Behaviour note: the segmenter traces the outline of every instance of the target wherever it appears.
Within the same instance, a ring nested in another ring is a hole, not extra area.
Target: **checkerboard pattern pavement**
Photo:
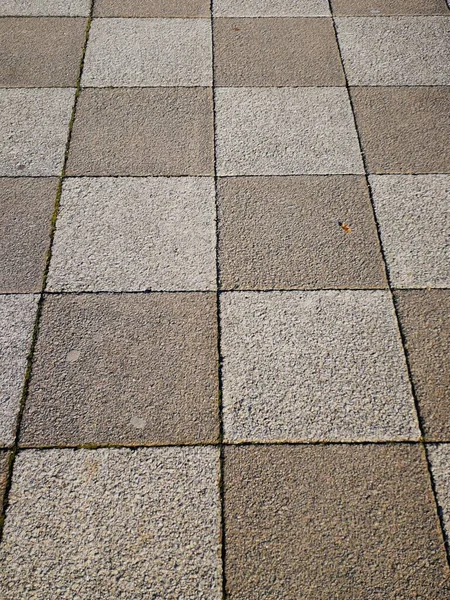
[[[449,541],[450,535],[450,62],[450,10],[443,0],[1,0],[0,9],[0,492],[2,497],[0,600],[376,600],[450,599]]]

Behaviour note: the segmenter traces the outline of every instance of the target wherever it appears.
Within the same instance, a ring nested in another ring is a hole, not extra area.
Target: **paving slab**
[[[450,50],[450,20],[446,17],[405,17],[381,17],[376,19],[369,17],[350,17],[336,18],[337,32],[345,69],[350,85],[373,85],[386,86],[417,85],[450,85],[450,61],[446,60]]]
[[[94,7],[94,16],[111,17],[210,17],[210,0],[95,0]]]
[[[450,87],[363,87],[350,89],[358,127],[368,168],[371,173],[401,174],[450,173],[450,155],[448,151],[448,140],[450,136],[450,121],[447,116],[450,111]]]
[[[62,89],[0,89],[0,137],[3,141],[0,150],[0,176],[59,176],[62,169],[70,119],[76,90],[69,88]]]
[[[414,176],[402,175],[370,176],[374,203],[382,241],[392,284],[395,288],[426,287],[441,288],[450,287],[450,244],[450,175],[420,175]]]
[[[357,0],[331,0],[332,9],[335,15],[373,16],[406,15],[448,15],[449,11],[445,0]]]
[[[1,178],[0,183],[0,213],[2,217],[0,224],[0,292],[30,293],[41,291],[44,271],[46,263],[46,255],[50,242],[51,220],[56,198],[58,183],[57,178]]]
[[[23,387],[28,355],[30,348],[38,300],[36,295],[0,295],[0,447],[12,446],[15,438],[15,428]]]
[[[212,64],[211,25],[208,19],[115,19],[103,18],[93,20],[85,59],[82,82],[84,87],[157,86],[212,86]]]
[[[247,86],[344,86],[345,82],[333,26],[331,19],[314,18],[215,18],[214,24],[215,68],[215,85],[232,87]]]
[[[0,16],[89,16],[91,0],[3,0],[0,9]]]
[[[15,600],[19,597],[46,600],[57,597],[90,600],[103,598],[106,590],[109,598],[175,598],[220,600],[221,596],[219,538],[218,450],[208,447],[198,448],[167,448],[130,450],[124,449],[24,451],[17,457],[0,555],[2,560],[2,578],[0,596],[6,600]]]
[[[0,506],[2,506],[4,494],[7,486],[7,480],[8,476],[9,464],[11,453],[6,451],[1,450],[0,453]]]
[[[427,446],[436,492],[437,500],[441,513],[447,538],[448,539],[450,532],[450,445],[446,444],[434,444]]]
[[[426,438],[433,440],[443,440],[450,441],[450,316],[450,290],[412,290],[410,291],[396,291],[395,299],[405,341],[417,399],[419,403],[422,425]]]
[[[48,291],[85,291],[216,290],[216,259],[215,194],[213,178],[158,178],[74,178],[65,180],[57,223],[48,282]]]
[[[275,289],[382,288],[387,286],[372,208],[365,179],[361,176],[297,176],[293,177],[254,177],[220,178],[218,184],[219,216],[219,258],[221,286],[225,289]]]
[[[278,600],[300,598],[319,600],[362,600],[388,598],[443,600],[450,596],[450,583],[444,546],[422,447],[416,445],[300,446],[226,447],[225,452],[224,485],[225,501],[226,577],[228,597],[237,600]]]
[[[346,90],[341,88],[304,88],[219,88],[215,89],[217,165],[218,175],[284,175],[307,174],[344,174],[363,173],[363,168],[352,113]]]
[[[28,398],[21,429],[21,444],[28,446],[69,446],[85,444],[109,445],[113,444],[132,445],[216,442],[218,433],[217,330],[215,294],[100,294],[49,296],[45,299]]]
[[[225,438],[229,442],[251,441],[377,441],[418,439],[419,433],[404,356],[389,293],[382,291],[315,291],[311,292],[227,292],[221,296],[221,342],[223,361],[223,414]]]
[[[214,0],[213,6],[214,16],[232,16],[255,17],[292,16],[296,17],[301,16],[330,16],[328,0],[297,0],[295,3],[290,0]]]
[[[140,89],[88,89],[81,92],[77,108],[77,116],[75,120],[67,169],[67,175],[181,176],[186,175],[214,175],[212,90],[204,88],[144,88]]]

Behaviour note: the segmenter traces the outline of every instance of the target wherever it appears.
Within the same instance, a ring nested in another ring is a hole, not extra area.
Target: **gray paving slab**
[[[122,19],[93,19],[83,71],[82,85],[87,87],[154,86],[212,86],[212,60],[211,27],[208,19],[136,19],[132,18]]]
[[[212,290],[216,289],[216,258],[215,201],[214,180],[210,178],[74,178],[65,180],[57,223],[47,288],[52,291],[83,291]]]
[[[341,88],[305,88],[219,88],[215,89],[217,160],[218,175],[281,175],[304,174],[355,174],[364,172],[351,109],[346,90]]]
[[[388,293],[383,291],[316,291],[312,292],[229,292],[221,295],[221,307],[223,371],[223,414],[225,437],[229,442],[248,441],[359,441],[418,440],[419,433],[406,366],[391,300]]]
[[[24,381],[28,355],[30,347],[37,307],[38,296],[33,295],[0,295],[0,447],[12,446],[15,438],[15,430]]]
[[[450,534],[450,444],[431,444],[427,446],[436,492],[437,500],[441,513],[447,538]]]
[[[372,16],[419,15],[448,15],[449,11],[445,0],[356,0],[331,0],[332,9],[335,15],[349,16],[353,15],[358,16]]]
[[[137,17],[210,17],[210,0],[95,0],[94,11],[94,16],[117,17],[124,17],[128,16]]]
[[[419,445],[304,445],[291,446],[227,447],[225,451],[224,482],[225,503],[226,577],[229,598],[237,600],[284,600],[298,598],[321,600],[362,600],[388,598],[444,600],[450,596],[450,580],[443,542],[423,450]],[[450,483],[447,467],[447,491]]]
[[[89,16],[91,0],[2,0],[0,7],[0,16]]]
[[[382,86],[419,85],[448,85],[450,81],[450,63],[447,59],[450,52],[450,20],[446,17],[405,17],[381,17],[376,19],[369,17],[348,17],[336,18],[337,32],[345,69],[350,85],[378,85]]]
[[[450,287],[450,175],[384,175],[370,177],[374,203],[382,241],[392,284],[397,288],[425,287],[441,288]]]
[[[21,429],[20,444],[27,446],[71,446],[85,444],[118,445],[181,444],[186,443],[216,443],[219,434],[217,352],[217,314],[215,293],[154,294],[99,294],[53,295],[45,298],[33,366],[33,371]]]
[[[218,450],[210,447],[195,448],[162,448],[131,450],[124,449],[25,451],[17,457],[0,555],[2,560],[1,596],[6,600],[25,598],[44,600],[51,598],[70,598],[82,600],[99,600],[105,597],[105,589],[109,598],[174,598],[219,600],[221,596],[221,573],[219,547],[219,531]]]
[[[328,0],[297,0],[295,3],[290,0],[214,0],[214,12],[215,16],[236,16],[261,17],[284,16],[330,16]]]
[[[0,176],[59,176],[62,169],[70,119],[76,90],[69,88],[62,89],[0,89],[0,137],[3,141],[0,150]]]
[[[2,450],[0,452],[0,506],[2,506],[5,490],[6,490],[10,458],[12,453]]]

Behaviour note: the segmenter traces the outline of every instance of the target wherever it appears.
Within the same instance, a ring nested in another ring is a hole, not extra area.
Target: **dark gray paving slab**
[[[444,546],[422,448],[417,445],[318,446],[297,446],[227,447],[225,453],[226,579],[229,597],[238,600],[278,600],[300,598],[319,600],[362,600],[388,598],[443,600],[450,596],[450,581]]]
[[[210,17],[210,0],[95,0],[94,11],[94,16],[113,17],[123,17],[127,16],[138,17]]]
[[[146,294],[52,296],[45,299],[29,394],[21,430],[21,445],[37,445],[124,444],[129,445],[216,442],[218,433],[217,331],[215,294]]]
[[[141,89],[92,89],[82,91],[77,108],[67,169],[69,175],[213,175],[213,129],[212,90],[205,88],[165,88],[155,89],[145,88]]]
[[[331,19],[315,18],[215,18],[214,24],[215,66],[215,83],[219,86],[343,86],[345,82],[333,26]]]
[[[347,0],[330,0],[334,15],[376,16],[403,15],[448,15],[449,11],[445,0]]]
[[[0,7],[0,16],[89,16],[91,0],[2,0]]]
[[[254,177],[220,178],[218,187],[219,209],[219,261],[222,287],[226,289],[272,289],[381,288],[387,286],[374,218],[365,179],[360,176],[301,176],[297,177]]]
[[[66,598],[88,600],[104,598],[171,598],[220,600],[221,596],[221,572],[219,548],[219,530],[218,451],[210,447],[196,448],[157,448],[132,451],[126,449],[25,451],[17,457],[0,555],[2,566],[0,593],[3,600]]]
[[[450,136],[450,121],[448,117],[450,110],[450,87],[401,87],[397,88],[381,87],[374,87],[350,88],[356,114],[356,118],[369,171],[373,173],[450,173],[450,155],[448,151],[448,140]]]
[[[419,402],[422,424],[426,438],[434,440],[450,440],[450,290],[415,290],[413,291],[396,291],[395,297],[406,346],[416,394]]]
[[[57,178],[1,178],[0,183],[0,212],[2,216],[0,223],[0,292],[28,293],[41,291],[47,251],[50,243],[50,235],[51,219],[55,203],[58,184]]]
[[[293,3],[292,0],[214,0],[214,14],[217,16],[234,16],[255,17],[292,16],[296,17],[307,16],[327,16],[330,14],[328,0],[297,0]]]

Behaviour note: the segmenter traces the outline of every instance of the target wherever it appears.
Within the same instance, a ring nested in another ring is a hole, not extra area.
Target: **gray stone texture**
[[[450,154],[448,150],[448,141],[450,137],[450,121],[448,117],[450,110],[450,87],[401,87],[397,88],[383,87],[350,88],[355,111],[357,123],[369,172],[375,173],[420,173],[450,173]]]
[[[218,434],[217,330],[215,294],[120,294],[50,296],[45,299],[33,365],[33,372],[21,430],[21,446],[71,446],[85,444],[113,444],[132,445],[216,442]]]
[[[210,178],[79,178],[65,180],[57,223],[47,289],[53,291],[83,291],[212,290],[216,288],[216,247],[214,179]]]
[[[370,180],[376,213],[380,228],[380,232],[392,284],[397,288],[414,288],[419,287],[450,288],[450,175],[420,175],[414,176],[400,175],[398,176],[372,176]]]
[[[94,11],[94,16],[119,17],[131,16],[134,17],[210,17],[210,0],[95,0]]]
[[[153,598],[197,600],[201,598],[216,600],[221,598],[221,574],[219,548],[219,533],[218,450],[208,447],[196,448],[156,448],[133,451],[126,449],[26,451],[19,454],[16,462],[0,557],[2,564],[0,595],[4,600],[30,599],[37,600],[62,599],[101,600],[105,598],[124,599]]]
[[[11,453],[1,450],[0,453],[0,506],[2,506],[4,495],[7,485],[8,472],[9,468],[9,464]]]
[[[0,183],[0,213],[2,217],[0,221],[0,292],[28,293],[41,291],[46,260],[46,256],[50,242],[51,218],[55,204],[58,182],[57,178],[1,178]]]
[[[361,16],[369,16],[424,15],[449,15],[449,11],[445,0],[346,0],[331,0],[332,9],[334,14],[344,16],[348,15]]]
[[[254,177],[220,178],[218,184],[219,214],[219,259],[221,287],[227,289],[271,289],[382,288],[387,286],[374,218],[365,178],[361,176],[299,176],[295,177]]]
[[[0,16],[89,16],[91,0],[2,0],[0,7]]]
[[[255,17],[291,16],[295,17],[308,16],[330,16],[328,0],[297,0],[294,2],[291,0],[214,0],[214,12],[215,16],[232,16]]]
[[[426,439],[450,441],[450,290],[413,290],[409,291],[398,291],[394,294],[404,338],[417,399],[419,403],[422,426]]]
[[[305,88],[219,88],[215,90],[216,114],[217,166],[219,175],[281,175],[304,174],[342,174],[363,173],[363,168],[352,113],[346,90],[339,88]]]
[[[225,439],[231,442],[246,441],[363,441],[418,440],[419,433],[412,395],[394,311],[389,294],[382,291],[317,291],[311,292],[224,293],[221,297],[221,344],[223,360],[223,414]]]
[[[0,447],[10,446],[14,443],[16,422],[23,388],[28,356],[30,348],[37,307],[37,296],[31,295],[0,295]]]
[[[155,175],[179,176],[184,175],[213,175],[214,170],[212,90],[203,88],[143,88],[139,89],[90,89],[82,91],[78,104],[68,163],[68,175]]]
[[[419,445],[317,445],[299,446],[228,447],[225,451],[225,520],[227,597],[234,600],[282,600],[286,599],[331,600],[413,599],[444,600],[450,597],[450,584],[448,566],[423,450]],[[450,481],[447,467],[447,488]]]
[[[344,86],[345,82],[333,26],[331,19],[316,18],[215,18],[214,24],[215,66],[215,81],[217,86]]]
[[[62,89],[0,89],[0,137],[2,141],[0,148],[0,176],[47,176],[60,175],[63,164],[69,124],[76,90],[68,88]]]
[[[93,19],[86,55],[81,85],[88,87],[129,86],[212,86],[212,66],[211,25],[208,19],[108,19]]]
[[[430,460],[432,471],[436,492],[437,500],[443,520],[447,538],[447,540],[450,534],[450,445],[446,444],[428,445],[428,455]]]

